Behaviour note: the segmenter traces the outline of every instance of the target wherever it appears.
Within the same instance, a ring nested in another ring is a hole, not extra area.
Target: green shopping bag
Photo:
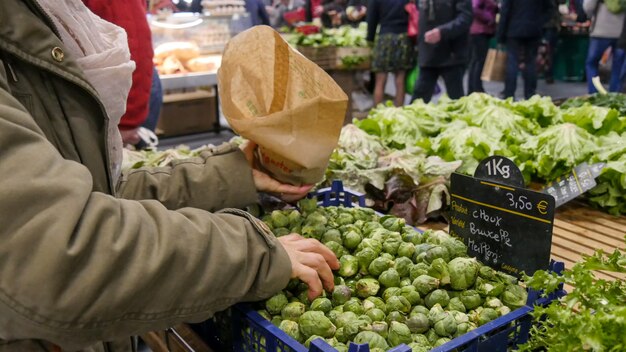
[[[419,75],[419,66],[417,65],[407,73],[405,83],[405,87],[406,93],[412,95],[414,91],[415,85],[416,82]]]

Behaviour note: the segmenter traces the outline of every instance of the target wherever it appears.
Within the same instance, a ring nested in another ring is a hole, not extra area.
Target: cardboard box
[[[215,125],[218,119],[216,109],[216,99],[214,91],[198,90],[193,92],[166,94],[163,100],[163,105],[157,126],[157,134],[165,137],[197,133],[206,132],[215,130]]]

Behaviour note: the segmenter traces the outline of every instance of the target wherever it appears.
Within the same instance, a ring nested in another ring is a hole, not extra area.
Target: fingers
[[[323,288],[322,283],[318,274],[315,270],[309,267],[300,264],[298,267],[298,273],[296,276],[305,283],[308,287],[308,299],[311,301],[320,295],[321,295]]]
[[[306,253],[302,258],[302,264],[303,264],[311,268],[315,269],[324,287],[327,291],[331,291],[334,287],[334,277],[332,272],[324,257],[316,253]]]

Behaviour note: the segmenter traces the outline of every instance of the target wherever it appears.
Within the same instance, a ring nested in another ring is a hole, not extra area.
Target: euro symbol
[[[544,215],[547,214],[547,208],[548,204],[547,202],[542,200],[537,204],[537,208],[540,213]]]

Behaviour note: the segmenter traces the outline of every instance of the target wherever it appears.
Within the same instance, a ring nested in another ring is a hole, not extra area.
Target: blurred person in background
[[[389,73],[394,73],[396,94],[394,101],[395,106],[403,106],[405,98],[405,82],[406,72],[414,67],[415,56],[414,51],[414,45],[407,35],[409,16],[404,7],[410,0],[369,0],[367,8],[367,21],[368,27],[367,42],[374,42],[372,54],[372,70],[375,74],[374,101],[376,105],[383,102],[386,82]]]
[[[274,3],[273,10],[270,16],[270,20],[272,27],[277,28],[285,27],[286,26],[290,26],[285,18],[285,14],[290,12],[295,11],[305,6],[304,0],[279,0]]]
[[[495,0],[472,0],[472,5],[474,16],[470,29],[470,58],[468,70],[468,94],[476,92],[484,92],[483,83],[481,77],[486,57],[489,47],[489,41],[494,36],[496,28],[496,15],[498,11],[498,6]]]
[[[359,23],[365,19],[367,12],[367,0],[348,0],[347,7],[345,13],[345,22],[350,24],[357,27]]]
[[[612,59],[612,63],[609,87],[609,92],[617,92],[621,89],[620,78],[622,66],[624,62],[625,51],[617,47],[617,41],[621,34],[624,23],[625,14],[623,12],[617,14],[610,11],[603,1],[595,0],[584,0],[583,6],[586,13],[592,19],[592,23],[588,53],[586,63],[586,69],[588,88],[590,94],[598,92],[596,88],[592,83],[592,79],[598,75],[599,62],[607,49],[611,48]]]
[[[497,32],[498,43],[506,44],[507,54],[506,76],[504,94],[505,98],[514,97],[517,86],[517,78],[521,61],[523,61],[524,96],[526,100],[536,93],[537,79],[536,60],[544,26],[552,14],[553,0],[502,0],[500,21]]]
[[[266,10],[266,7],[263,1],[259,0],[245,0],[245,7],[250,16],[252,26],[261,25],[270,25],[270,21],[268,13]]]
[[[546,45],[547,54],[544,69],[544,78],[547,84],[554,84],[554,60],[556,56],[556,52],[561,24],[562,16],[559,10],[559,5],[565,4],[565,0],[552,0],[553,5],[552,6],[548,22],[544,25],[543,34],[543,39]]]
[[[321,12],[320,16],[321,22],[323,27],[330,28],[335,28],[340,26],[344,24],[346,17],[347,0],[322,0],[321,5]],[[320,11],[320,8],[318,7],[317,11]]]
[[[90,10],[103,19],[122,27],[126,32],[131,58],[135,63],[136,67],[132,74],[132,84],[126,104],[126,111],[120,120],[119,127],[124,145],[138,145],[143,146],[144,142],[139,129],[148,120],[153,83],[155,87],[155,101],[153,105],[152,114],[149,122],[150,130],[154,130],[162,102],[162,94],[158,96],[157,85],[160,90],[160,81],[153,65],[153,53],[151,32],[146,17],[147,9],[146,2],[142,0],[115,1],[101,0],[81,0]]]
[[[305,5],[306,21],[309,22],[313,22],[314,19],[316,19],[320,18],[323,8],[322,6],[321,8],[322,0],[307,0]]]
[[[464,95],[463,82],[464,71],[468,60],[469,48],[469,33],[473,18],[472,5],[472,0],[418,0],[419,19],[418,62],[420,73],[416,83],[412,100],[419,99],[429,102],[433,95],[439,76],[444,79],[448,96],[453,99],[458,99]]]

